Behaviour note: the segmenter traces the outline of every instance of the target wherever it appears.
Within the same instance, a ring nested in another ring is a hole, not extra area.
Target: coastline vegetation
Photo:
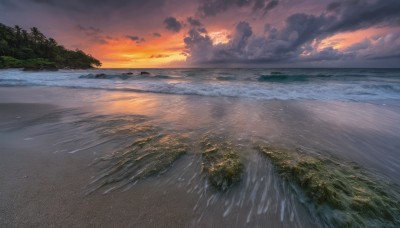
[[[81,50],[69,50],[59,44],[52,38],[48,38],[35,27],[31,28],[29,32],[18,26],[10,27],[0,23],[0,69],[9,68],[23,68],[26,70],[55,70],[63,68],[68,69],[86,69],[101,66],[101,62],[90,55],[86,54]]]

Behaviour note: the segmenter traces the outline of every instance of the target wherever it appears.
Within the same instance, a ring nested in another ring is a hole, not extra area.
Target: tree
[[[13,28],[7,26],[0,23],[0,53],[1,59],[0,68],[19,67],[44,68],[48,67],[61,68],[89,68],[101,66],[101,62],[90,55],[86,54],[81,50],[68,50],[61,45],[58,44],[55,39],[46,37],[38,28],[34,27],[28,32],[17,25]]]

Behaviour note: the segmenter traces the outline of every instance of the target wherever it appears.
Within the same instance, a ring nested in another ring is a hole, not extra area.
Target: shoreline
[[[263,137],[270,142],[296,144],[306,147],[328,149],[344,161],[355,161],[368,170],[383,174],[398,182],[395,164],[378,160],[374,156],[396,156],[393,149],[397,145],[394,134],[398,131],[392,120],[399,121],[396,106],[382,108],[375,104],[316,101],[253,101],[237,99],[190,96],[83,90],[54,87],[0,87],[0,144],[5,150],[1,151],[0,170],[0,182],[0,210],[0,225],[7,227],[54,226],[69,227],[73,226],[106,227],[156,226],[160,224],[176,227],[199,226],[203,227],[224,226],[239,227],[266,224],[282,227],[305,226],[318,226],[311,209],[302,203],[291,187],[277,176],[270,161],[254,151],[250,144]],[[123,188],[106,194],[107,187],[85,196],[85,188],[108,165],[88,166],[95,160],[108,155],[120,147],[133,142],[130,135],[115,140],[104,137],[95,129],[115,130],[124,125],[126,117],[145,119],[144,123],[166,132],[182,133],[194,141],[210,130],[217,134],[228,136],[237,147],[244,165],[242,181],[225,194],[210,189],[206,177],[201,171],[201,159],[195,146],[172,165],[167,172],[146,178],[134,183],[127,190]],[[382,154],[374,154],[374,148],[382,148]],[[116,120],[121,121],[122,125],[108,125]],[[378,113],[382,119],[375,121]],[[356,114],[363,110],[362,115]]]

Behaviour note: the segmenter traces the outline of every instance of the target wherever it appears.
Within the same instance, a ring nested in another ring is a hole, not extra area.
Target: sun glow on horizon
[[[151,38],[143,42],[135,42],[127,38],[123,38],[107,41],[109,43],[93,45],[87,48],[87,51],[94,56],[98,56],[102,63],[102,68],[151,68],[169,65],[170,63],[175,62],[183,61],[187,58],[182,53],[184,45],[180,36],[172,36],[164,38]]]

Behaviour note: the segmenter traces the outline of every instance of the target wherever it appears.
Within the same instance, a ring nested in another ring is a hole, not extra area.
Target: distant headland
[[[81,50],[69,50],[59,44],[52,38],[48,38],[35,27],[31,28],[29,32],[18,26],[10,27],[0,23],[0,69],[9,68],[24,68],[24,70],[47,70],[70,69],[87,69],[101,66],[101,62],[90,55],[85,53]]]

